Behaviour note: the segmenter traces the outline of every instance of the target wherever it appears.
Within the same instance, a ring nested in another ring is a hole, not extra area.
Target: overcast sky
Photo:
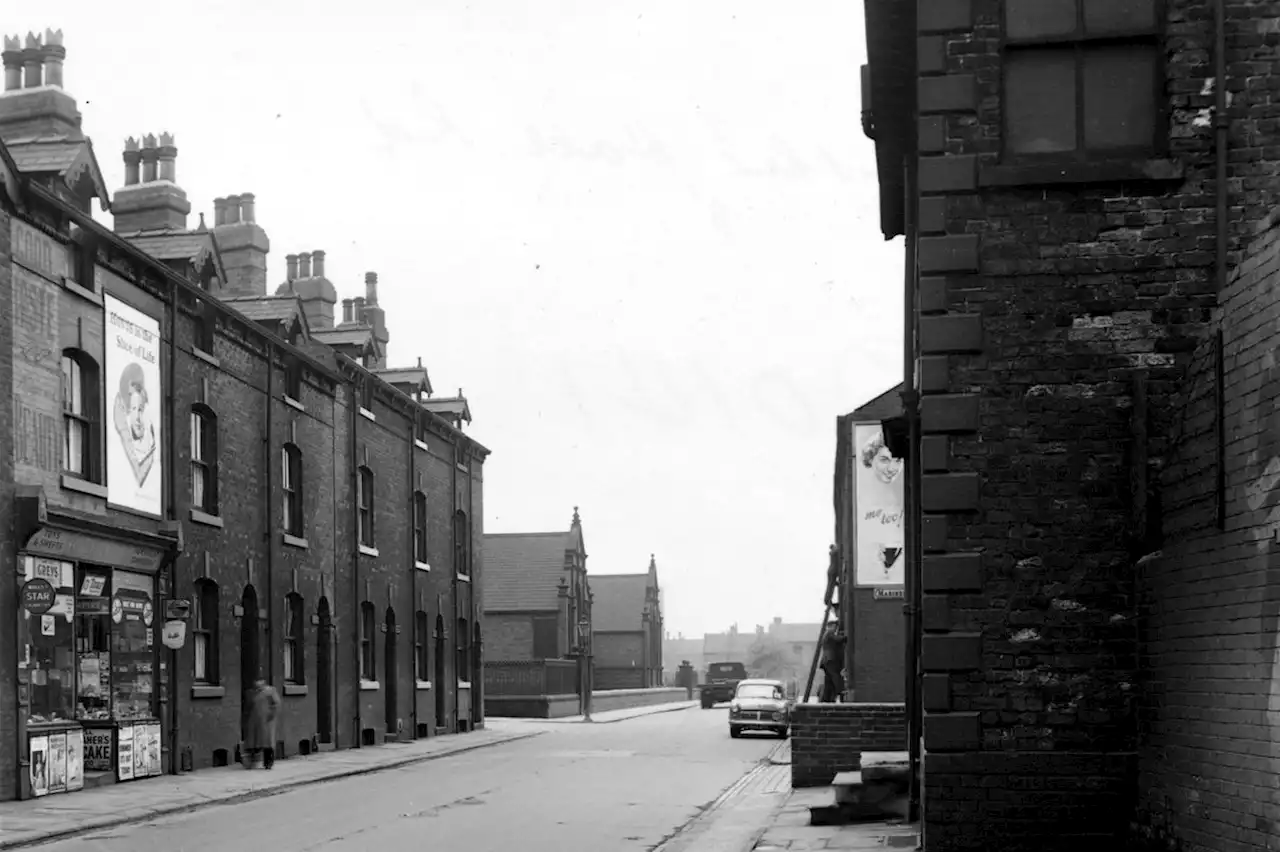
[[[771,620],[818,621],[833,526],[832,487],[836,417],[900,381],[901,245],[879,237],[873,149],[860,128],[859,65],[866,60],[861,3],[842,0],[650,2],[565,0],[401,3],[367,0],[331,12],[328,5],[262,0],[147,9],[99,0],[60,0],[37,12],[20,4],[5,17],[6,32],[62,27],[66,43],[65,87],[77,98],[111,190],[123,185],[122,139],[165,130],[177,135],[177,180],[211,226],[214,197],[252,191],[271,242],[271,280],[282,281],[287,253],[321,249],[341,298],[362,295],[364,272],[378,271],[392,366],[423,359],[439,396],[464,388],[475,418],[469,432],[494,452],[484,470],[486,532],[561,531],[580,505],[591,573],[641,572],[655,553],[664,590],[667,628],[688,636]]]

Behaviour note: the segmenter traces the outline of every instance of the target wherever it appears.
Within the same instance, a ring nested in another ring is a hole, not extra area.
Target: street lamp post
[[[592,656],[591,651],[591,625],[589,619],[583,618],[578,623],[580,657],[582,661],[583,679],[582,693],[583,697],[583,722],[592,722],[591,713],[592,694],[591,671]]]

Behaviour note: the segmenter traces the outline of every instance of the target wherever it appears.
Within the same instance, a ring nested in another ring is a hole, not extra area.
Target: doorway
[[[327,596],[319,599],[317,617],[318,622],[317,641],[317,731],[320,743],[332,743],[332,632],[332,620]]]
[[[241,603],[240,635],[241,739],[243,741],[247,725],[249,706],[248,694],[260,675],[259,618],[259,607],[256,591],[253,585],[247,585],[243,591]]]
[[[446,727],[445,676],[445,665],[446,653],[443,616],[438,615],[436,620],[434,638],[434,663],[433,686],[435,709],[436,727],[437,733],[444,731]]]
[[[386,733],[388,738],[398,738],[399,732],[398,703],[397,628],[394,609],[387,607],[385,618],[384,657],[385,699],[385,715]]]

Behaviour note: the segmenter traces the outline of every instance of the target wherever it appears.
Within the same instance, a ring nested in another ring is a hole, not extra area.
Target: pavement
[[[34,845],[56,852],[175,852],[218,852],[245,844],[278,852],[419,848],[467,849],[471,852],[509,852],[515,843],[524,852],[596,852],[603,848],[625,852],[649,852],[713,808],[727,813],[749,777],[758,789],[768,781],[778,790],[786,789],[786,766],[765,760],[781,743],[770,736],[729,740],[724,710],[688,712],[657,706],[592,715],[608,724],[565,724],[557,720],[487,720],[485,730],[405,744],[336,752],[282,761],[270,772],[235,767],[139,781],[28,802],[0,804],[0,849]]]

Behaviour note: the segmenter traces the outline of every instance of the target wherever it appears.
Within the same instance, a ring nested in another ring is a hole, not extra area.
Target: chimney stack
[[[321,278],[325,277],[324,263],[325,259],[325,252],[322,250],[312,250],[311,257],[313,262],[312,273],[313,277],[317,278]]]
[[[365,279],[366,297],[365,295],[366,306],[363,311],[363,319],[374,331],[374,336],[379,345],[380,355],[375,367],[383,369],[386,365],[387,346],[389,337],[386,327],[385,311],[379,306],[377,291],[378,276],[376,272],[366,272]]]
[[[367,303],[372,306],[378,306],[377,289],[378,276],[376,272],[366,272],[365,276],[366,296]]]
[[[185,231],[191,207],[185,193],[175,182],[177,149],[174,136],[166,132],[157,137],[148,133],[139,140],[131,136],[125,140],[123,154],[125,169],[124,186],[115,192],[112,204],[115,232],[120,233],[161,230]]]
[[[288,256],[287,261],[290,265],[290,282],[278,289],[277,294],[292,292],[299,300],[310,328],[317,330],[334,328],[334,306],[337,301],[336,287],[325,277],[325,251],[320,249]]]
[[[297,254],[288,254],[286,258],[287,271],[286,276],[286,281],[291,282],[298,278],[298,261],[299,259]]]
[[[237,295],[252,296],[265,296],[267,285],[267,255],[270,250],[270,242],[264,229],[256,223],[255,196],[251,192],[222,198],[221,214],[217,213],[219,200],[215,200],[215,233],[227,274],[226,288]],[[282,289],[288,292],[287,282]]]
[[[343,324],[349,324],[353,322],[353,303],[351,298],[342,299],[343,315]]]
[[[297,276],[301,279],[306,279],[312,277],[311,266],[311,252],[303,252],[298,255],[299,271]]]
[[[11,139],[50,136],[64,137],[70,141],[84,141],[80,116],[74,99],[63,90],[63,64],[66,54],[61,30],[46,29],[42,37],[30,31],[24,40],[18,35],[4,36],[3,43],[4,90],[8,96],[0,100],[0,138]]]

